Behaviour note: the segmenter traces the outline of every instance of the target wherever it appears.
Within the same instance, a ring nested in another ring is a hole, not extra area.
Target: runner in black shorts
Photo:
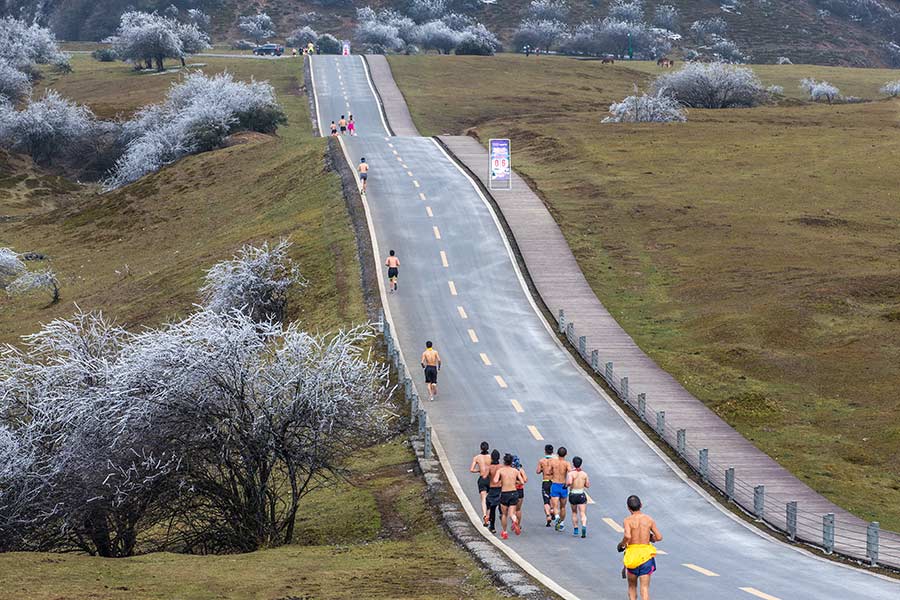
[[[528,481],[526,473],[518,456],[514,454],[513,459],[513,467],[519,471],[522,479],[521,483],[516,483],[516,488],[518,496],[518,501],[516,507],[517,514],[521,520],[523,501],[524,503],[524,485]]]
[[[437,395],[437,376],[441,366],[441,359],[437,351],[434,349],[431,341],[426,341],[426,349],[423,353],[421,359],[421,365],[424,369],[425,381],[429,390],[430,400],[434,400]]]
[[[474,473],[478,473],[477,487],[481,501],[481,505],[483,517],[483,523],[486,528],[489,524],[489,519],[486,500],[490,484],[490,480],[488,476],[491,460],[489,452],[489,446],[488,442],[484,441],[480,445],[480,453],[474,456],[470,468],[470,472]]]
[[[385,263],[388,268],[388,276],[390,288],[390,292],[392,293],[396,291],[398,287],[397,283],[399,272],[400,261],[396,256],[394,250],[390,250],[389,255]]]
[[[491,481],[492,485],[500,485],[500,493],[499,502],[501,509],[501,522],[502,526],[501,539],[508,539],[507,527],[508,521],[512,520],[512,527],[517,536],[521,533],[521,527],[515,510],[519,500],[519,495],[516,489],[518,483],[523,483],[521,471],[513,467],[513,455],[507,454],[503,458],[504,466],[495,473]]]
[[[545,447],[545,454],[543,458],[539,460],[535,474],[542,475],[542,497],[547,527],[551,526],[554,516],[551,511],[551,504],[550,495],[552,482],[551,481],[551,474],[549,466],[549,462],[553,459],[553,455],[554,447],[548,443]]]

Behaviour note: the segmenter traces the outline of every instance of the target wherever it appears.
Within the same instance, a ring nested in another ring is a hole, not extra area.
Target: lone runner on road
[[[554,458],[553,453],[553,445],[547,444],[544,449],[545,453],[544,457],[539,460],[536,471],[536,474],[542,475],[542,496],[546,521],[546,527],[550,527],[554,517],[551,506],[551,476],[550,461]]]
[[[568,473],[566,482],[569,489],[569,494],[568,498],[572,511],[573,535],[578,537],[579,533],[579,519],[581,524],[581,537],[586,539],[587,529],[586,509],[587,503],[587,495],[585,490],[590,487],[590,481],[587,473],[581,470],[582,462],[582,458],[577,456],[572,459],[573,470]]]
[[[550,460],[551,484],[551,509],[555,515],[555,531],[563,531],[566,512],[566,505],[568,492],[566,486],[566,481],[568,474],[571,469],[571,465],[565,458],[567,451],[565,447],[560,446],[557,451],[557,456]]]
[[[656,568],[655,560],[656,550],[650,542],[660,542],[663,538],[653,519],[648,515],[641,512],[642,504],[639,496],[633,495],[627,498],[627,506],[631,514],[623,520],[624,534],[618,548],[620,552],[625,551],[623,562],[627,571],[629,600],[636,600],[639,581],[640,583],[641,600],[650,600],[650,579]]]
[[[484,441],[480,445],[480,453],[474,456],[470,468],[470,472],[479,474],[477,484],[480,497],[483,516],[483,523],[485,527],[489,527],[489,519],[486,501],[487,494],[489,490],[490,481],[488,478],[489,468],[491,461],[488,442]]]
[[[518,500],[517,484],[524,483],[521,471],[513,466],[513,456],[508,453],[504,455],[503,466],[497,470],[492,479],[492,484],[499,484],[501,493],[499,501],[501,510],[501,539],[508,539],[507,525],[510,518],[512,522],[512,527],[516,535],[521,534],[521,528],[516,515],[516,508]]]
[[[369,171],[369,166],[366,162],[366,158],[362,157],[360,163],[358,166],[358,170],[362,188],[360,194],[365,195],[366,191],[368,171]]]
[[[389,257],[386,259],[385,264],[388,268],[388,273],[389,285],[391,293],[395,292],[398,287],[397,283],[399,272],[400,260],[395,256],[395,252],[393,249],[389,251]]]
[[[441,366],[441,358],[437,351],[434,349],[431,341],[426,341],[426,349],[423,353],[421,359],[421,365],[424,369],[425,381],[428,387],[430,398],[432,401],[437,395],[437,376]]]

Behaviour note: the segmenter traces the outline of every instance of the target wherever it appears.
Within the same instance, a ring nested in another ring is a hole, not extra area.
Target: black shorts
[[[517,505],[519,499],[518,492],[514,490],[515,491],[501,492],[499,503],[504,506],[513,506]]]
[[[363,172],[365,173],[360,173],[360,179],[364,181],[367,180],[367,172]]]
[[[345,133],[347,129],[345,126],[341,126],[343,127],[340,127],[340,131],[343,133]]]
[[[437,378],[438,370],[436,366],[429,366],[431,365],[425,367],[424,371],[425,377],[425,382],[428,384],[437,384]]]
[[[585,493],[569,493],[568,500],[570,505],[575,506],[587,503],[587,497]]]
[[[488,492],[490,483],[488,478],[483,477],[479,476],[477,482],[479,492]]]
[[[389,278],[393,278],[398,277],[399,271],[397,267],[389,267],[388,270],[388,276]]]
[[[519,500],[524,499],[524,488],[521,488],[517,489],[517,493]]]
[[[542,495],[543,503],[549,505],[550,503],[551,481],[545,479],[542,483]]]
[[[501,502],[501,487],[490,487],[486,499],[486,503],[488,507],[495,506],[499,506]]]

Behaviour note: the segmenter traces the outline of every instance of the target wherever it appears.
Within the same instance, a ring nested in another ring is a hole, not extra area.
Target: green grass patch
[[[900,530],[900,464],[897,459],[900,406],[895,387],[900,375],[900,307],[900,202],[900,175],[893,158],[900,153],[900,102],[887,100],[859,104],[827,106],[791,100],[784,105],[738,110],[690,110],[688,124],[600,124],[608,105],[630,93],[634,84],[646,89],[655,65],[636,63],[610,65],[553,57],[397,57],[389,60],[417,124],[426,133],[470,131],[481,139],[511,137],[515,167],[533,182],[559,224],[592,288],[621,324],[651,357],[752,441],[831,500],[889,529]],[[848,94],[872,98],[894,71],[798,66],[753,66],[765,83],[781,83],[788,94],[800,93],[792,81],[806,75],[830,80]]]

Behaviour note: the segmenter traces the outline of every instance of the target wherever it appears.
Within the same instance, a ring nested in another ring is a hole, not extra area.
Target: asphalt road
[[[433,340],[445,363],[439,379],[440,396],[425,405],[449,462],[469,501],[479,508],[475,479],[467,470],[483,439],[502,451],[520,455],[530,478],[526,487],[524,531],[505,542],[523,558],[573,595],[583,599],[624,597],[625,584],[620,577],[621,557],[614,549],[621,536],[604,518],[621,525],[627,495],[639,494],[664,535],[652,585],[654,598],[701,600],[727,598],[799,600],[900,598],[900,583],[826,561],[767,537],[730,515],[682,477],[581,371],[556,341],[526,293],[491,210],[466,177],[431,139],[389,137],[360,56],[313,58],[313,77],[321,130],[328,133],[330,121],[352,111],[359,135],[343,140],[354,165],[364,155],[371,166],[367,201],[382,262],[390,249],[395,249],[401,261],[399,291],[387,299],[407,362],[415,365],[427,339]],[[533,474],[545,443],[567,446],[570,456],[580,455],[591,478],[588,539],[573,538],[570,520],[562,533],[544,527],[539,478]],[[428,398],[421,376],[417,382],[420,397]]]

